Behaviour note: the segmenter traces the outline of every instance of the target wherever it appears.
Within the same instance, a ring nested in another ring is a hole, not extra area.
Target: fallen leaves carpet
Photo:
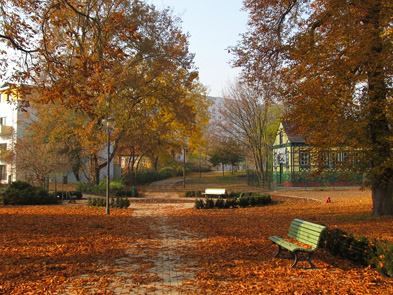
[[[310,200],[286,198],[281,196],[273,198],[273,204],[265,207],[222,210],[194,210],[189,200],[175,199],[140,200],[133,202],[130,209],[112,210],[109,216],[101,209],[84,206],[36,206],[0,207],[0,253],[1,257],[0,274],[0,294],[7,294],[319,294],[393,294],[393,280],[373,270],[331,255],[323,249],[317,249],[313,261],[320,269],[314,270],[289,268],[293,261],[273,258],[276,248],[267,238],[272,235],[285,236],[292,219],[298,218],[333,227],[337,227],[351,233],[392,240],[393,217],[371,217],[371,197],[360,194],[349,198],[341,198],[329,204]]]

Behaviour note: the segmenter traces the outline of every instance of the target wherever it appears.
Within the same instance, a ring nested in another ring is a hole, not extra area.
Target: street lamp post
[[[110,214],[110,134],[114,127],[115,121],[113,118],[107,118],[102,121],[104,127],[106,128],[107,132],[107,169],[106,188],[106,214]]]
[[[185,188],[186,172],[185,173],[186,169],[186,148],[184,145],[183,152],[183,188]]]

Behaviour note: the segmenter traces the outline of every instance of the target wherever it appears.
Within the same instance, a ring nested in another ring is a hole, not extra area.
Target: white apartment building
[[[29,91],[32,87],[25,85],[16,85],[5,83],[0,88],[0,184],[7,184],[17,180],[25,180],[24,171],[18,171],[15,162],[15,158],[11,156],[11,152],[18,139],[22,138],[25,132],[25,128],[28,117],[34,116],[34,112],[30,106],[28,98],[32,95]],[[120,165],[115,165],[113,159],[110,164],[110,172],[111,178],[121,178]],[[61,175],[53,176],[51,174],[52,181],[56,178],[63,179],[67,176],[68,182],[76,182],[74,174],[70,172]],[[101,169],[100,174],[100,179],[104,179],[106,177],[107,169]],[[106,159],[106,147],[100,155],[101,158]],[[83,172],[80,176],[83,182],[87,181]]]
[[[223,120],[224,119],[221,114],[221,111],[225,103],[225,99],[221,97],[215,97],[207,96],[208,100],[213,103],[212,104],[208,109],[211,117],[209,123],[210,124],[214,124]]]
[[[21,85],[17,86],[6,83],[0,87],[0,184],[6,184],[18,179],[16,168],[10,152],[18,137],[22,136],[23,132],[23,124],[20,124],[26,116],[25,108],[28,107],[28,101],[24,99],[19,90],[22,86]]]

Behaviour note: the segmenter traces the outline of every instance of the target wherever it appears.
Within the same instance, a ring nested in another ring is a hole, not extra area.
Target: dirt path
[[[193,242],[193,241],[199,238],[191,233],[179,230],[168,223],[168,213],[174,210],[179,210],[193,207],[193,200],[180,200],[178,194],[172,190],[172,186],[179,181],[176,178],[154,183],[146,190],[144,199],[140,202],[131,202],[130,208],[134,210],[133,216],[149,220],[152,230],[156,232],[156,238],[147,245],[142,242],[138,245],[133,245],[129,250],[127,254],[131,256],[137,255],[147,264],[151,266],[144,270],[148,275],[155,278],[151,283],[143,283],[137,286],[130,284],[131,288],[120,288],[116,294],[175,294],[196,293],[193,289],[186,284],[187,280],[191,280],[195,278],[191,270],[187,270],[185,261],[177,254],[178,249]]]

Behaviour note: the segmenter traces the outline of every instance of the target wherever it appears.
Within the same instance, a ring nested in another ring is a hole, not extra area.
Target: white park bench
[[[226,194],[226,190],[221,188],[206,188],[204,193],[202,193],[203,195],[208,196],[224,196]]]

